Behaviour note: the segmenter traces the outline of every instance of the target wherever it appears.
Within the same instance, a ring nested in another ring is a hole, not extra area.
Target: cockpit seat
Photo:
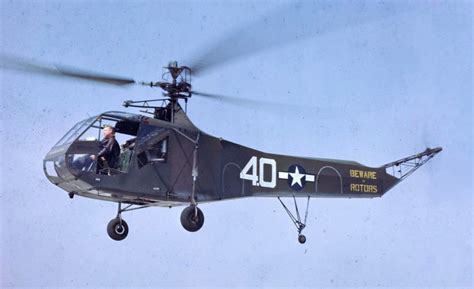
[[[122,145],[122,149],[120,155],[118,159],[116,168],[115,169],[123,173],[126,173],[128,169],[131,159],[133,151],[135,146],[136,141],[136,137],[128,140]]]

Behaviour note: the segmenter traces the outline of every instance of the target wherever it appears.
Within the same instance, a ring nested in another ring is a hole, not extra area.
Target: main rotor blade
[[[190,66],[194,75],[199,75],[219,65],[272,48],[290,44],[306,38],[320,35],[334,30],[341,29],[376,20],[385,18],[409,8],[400,8],[408,5],[404,2],[396,8],[393,3],[369,1],[368,4],[357,1],[334,1],[318,1],[314,3],[308,1],[292,2],[282,6],[236,30],[232,31],[206,48],[199,54],[191,59]]]
[[[1,54],[0,57],[0,67],[4,69],[15,71],[38,74],[41,75],[61,77],[67,77],[91,81],[108,84],[121,86],[135,83],[136,82],[132,79],[100,73],[87,71],[76,68],[70,66],[50,65],[34,62],[20,57]]]
[[[259,109],[275,109],[282,110],[288,108],[294,108],[301,109],[305,107],[293,104],[281,103],[270,101],[259,100],[251,99],[246,99],[232,96],[228,96],[217,94],[206,93],[204,92],[192,91],[192,96],[198,96],[217,101],[220,101],[235,105],[242,106]]]

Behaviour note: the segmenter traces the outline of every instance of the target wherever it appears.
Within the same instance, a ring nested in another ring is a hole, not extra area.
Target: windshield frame
[[[142,116],[125,112],[113,111],[109,111],[80,121],[73,126],[53,147],[54,148],[64,146],[72,143],[77,140],[92,126],[98,121],[102,119],[119,120],[127,120],[139,123],[141,122]]]
[[[88,127],[94,123],[99,116],[95,116],[83,120],[77,123],[53,146],[57,147],[65,145],[74,142]]]

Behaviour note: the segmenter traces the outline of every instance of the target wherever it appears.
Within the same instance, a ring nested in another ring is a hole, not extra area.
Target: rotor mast
[[[174,124],[176,111],[182,108],[178,104],[178,99],[183,99],[187,105],[188,98],[192,97],[191,74],[191,69],[186,66],[178,66],[177,61],[170,61],[167,67],[162,67],[166,70],[162,77],[164,81],[152,82],[140,82],[140,84],[152,87],[158,87],[162,89],[164,98],[162,99],[155,99],[139,101],[125,101],[123,104],[124,107],[135,107],[148,109],[153,108],[154,112],[153,114],[155,118],[166,120]],[[161,102],[161,106],[154,106],[149,104],[157,101]],[[166,76],[171,76],[171,81],[167,81]],[[142,111],[148,113],[148,111]]]

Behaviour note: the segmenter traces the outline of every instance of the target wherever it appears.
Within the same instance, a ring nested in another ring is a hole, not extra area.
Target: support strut
[[[196,185],[196,183],[198,175],[198,155],[199,145],[198,145],[200,134],[198,134],[197,141],[195,144],[193,155],[193,160],[192,177],[193,181],[192,188],[191,201],[191,205],[196,206],[197,204],[195,197]]]
[[[117,217],[116,218],[120,220],[121,223],[122,220],[121,214],[123,211],[121,207],[121,202],[118,202],[117,215]]]
[[[193,180],[191,196],[190,195],[191,200],[190,201],[192,206],[197,206],[197,202],[195,198],[196,182],[197,182],[198,174],[198,159],[199,141],[201,133],[199,132],[195,140],[191,138],[177,129],[172,129],[176,132],[192,143],[194,144],[193,158],[192,171],[192,180]]]
[[[182,132],[176,129],[173,130],[182,136],[189,141],[194,144],[193,156],[192,167],[192,190],[190,196],[190,205],[184,209],[181,215],[181,223],[186,230],[192,232],[198,231],[202,226],[204,222],[204,216],[201,210],[197,206],[196,194],[196,190],[198,174],[198,160],[199,142],[201,134],[202,133],[198,132],[196,139],[193,139]]]
[[[295,195],[293,193],[293,197],[295,208],[295,215],[291,212],[281,199],[280,197],[277,197],[283,207],[294,224],[297,229],[298,233],[298,241],[302,244],[306,242],[306,238],[302,233],[303,230],[306,226],[307,219],[309,206],[310,198],[308,194],[306,208],[304,219],[303,221],[302,221]]]

